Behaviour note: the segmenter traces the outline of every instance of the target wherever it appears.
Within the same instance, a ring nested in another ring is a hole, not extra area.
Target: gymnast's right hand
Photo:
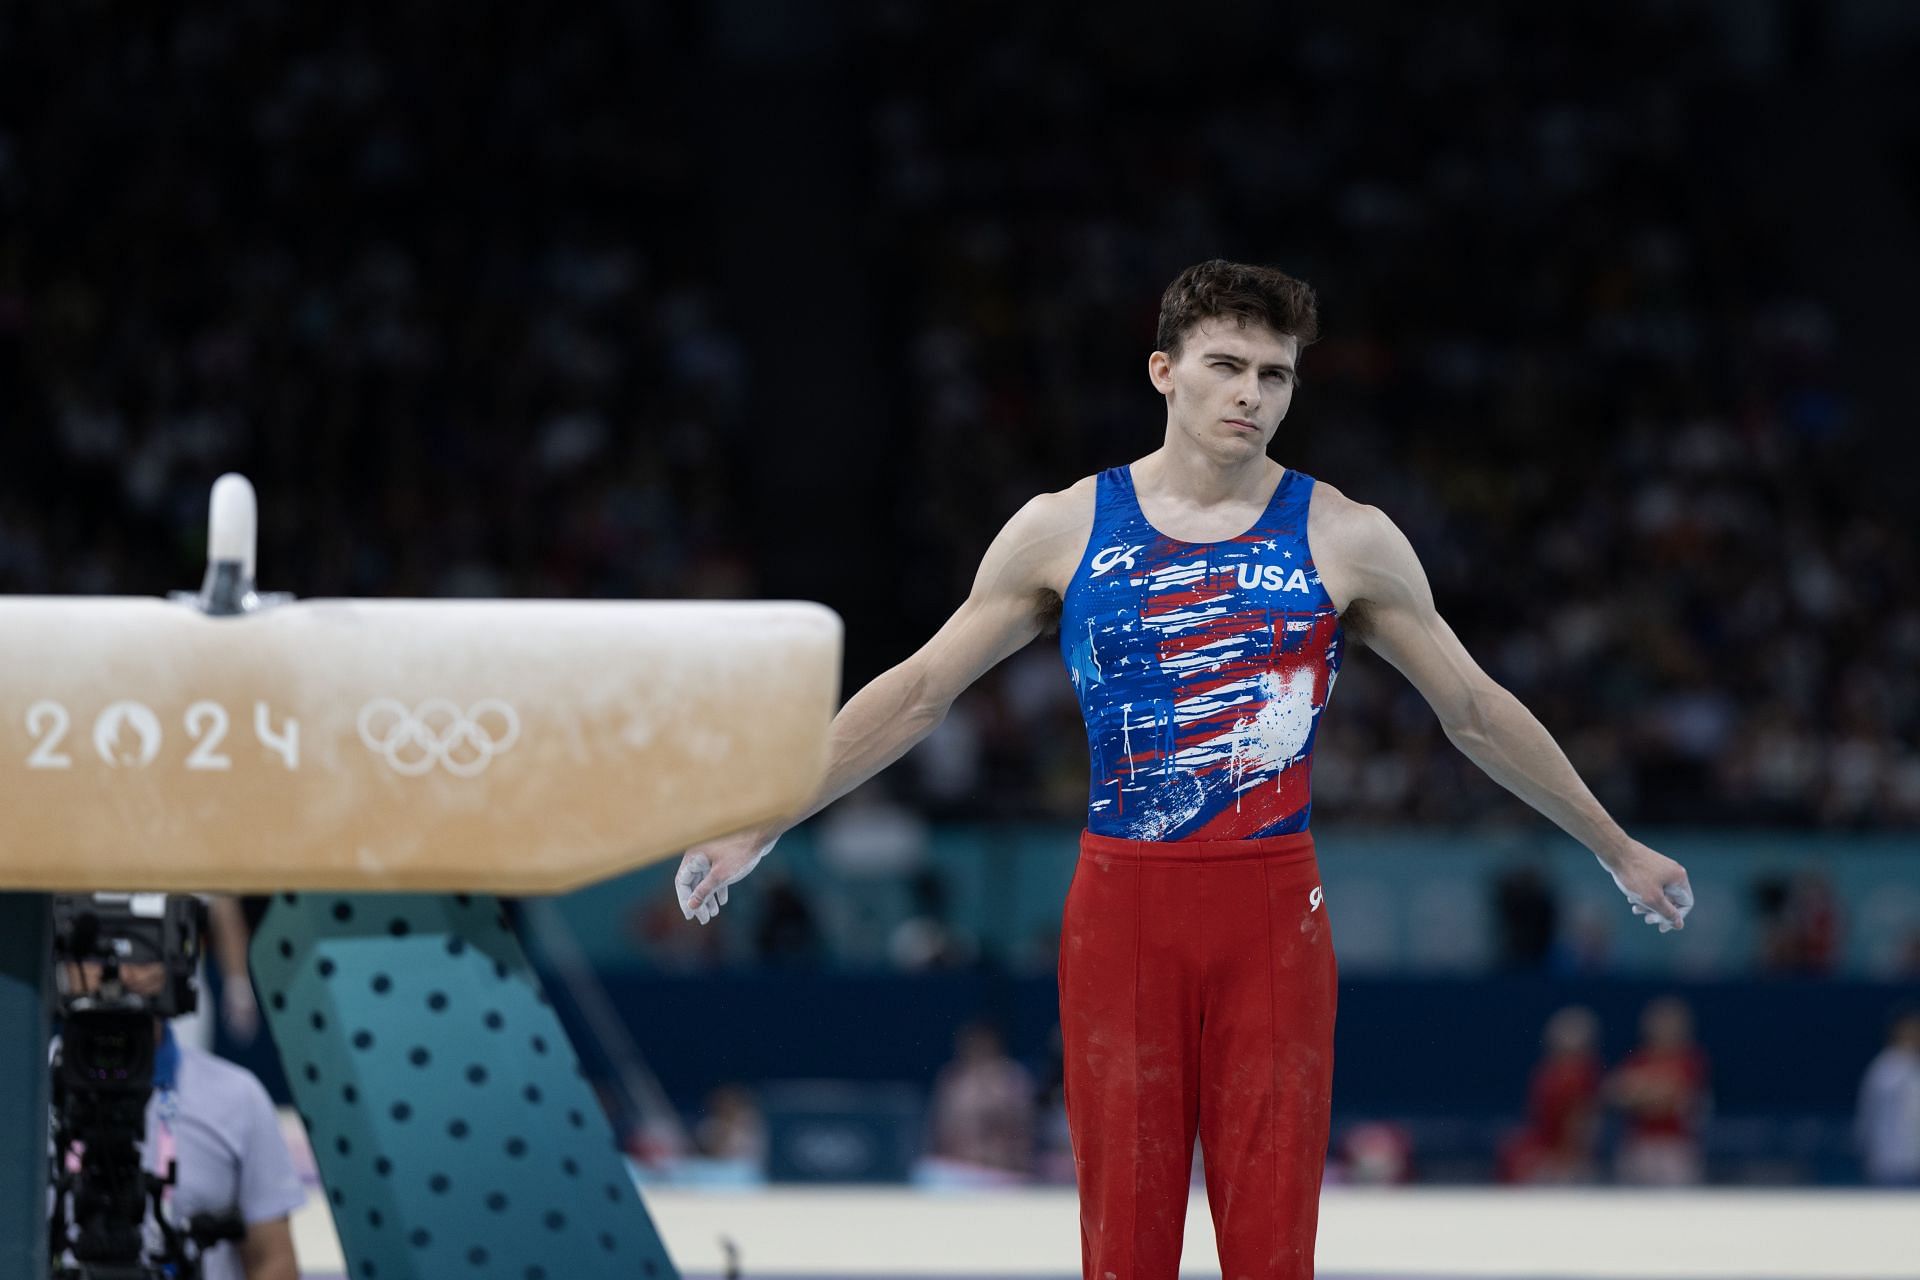
[[[684,917],[706,924],[727,900],[728,886],[741,880],[755,868],[778,839],[757,828],[703,843],[686,850],[675,878],[675,889]]]

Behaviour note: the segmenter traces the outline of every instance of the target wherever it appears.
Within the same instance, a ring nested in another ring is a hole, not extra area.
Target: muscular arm
[[[828,768],[822,784],[801,810],[755,829],[688,850],[678,879],[685,883],[697,859],[705,858],[704,868],[682,900],[682,910],[693,916],[710,893],[724,903],[724,886],[744,875],[780,835],[899,759],[943,720],[954,699],[983,673],[1030,642],[1040,631],[1060,566],[1081,552],[1090,527],[1091,505],[1074,490],[1036,496],[1011,519],[987,549],[967,599],[929,641],[907,659],[869,682],[844,705],[831,723]]]
[[[249,1225],[239,1247],[247,1280],[299,1280],[299,1272],[289,1219],[285,1216]]]
[[[1345,617],[1349,630],[1407,677],[1432,706],[1449,740],[1489,776],[1560,826],[1594,853],[1633,901],[1652,907],[1677,925],[1679,913],[1661,892],[1671,883],[1685,884],[1684,869],[1629,837],[1594,797],[1548,732],[1521,702],[1482,670],[1437,612],[1427,578],[1408,539],[1382,512],[1340,499],[1345,508],[1330,525],[1329,551],[1351,593]]]
[[[1050,540],[1046,520],[1029,504],[1004,528],[985,555],[968,598],[927,643],[906,660],[870,681],[844,705],[831,724],[828,769],[821,786],[802,811],[780,821],[774,835],[800,823],[900,758],[943,720],[954,699],[983,673],[1030,642],[1040,632],[1044,589],[1035,573],[1035,549]]]

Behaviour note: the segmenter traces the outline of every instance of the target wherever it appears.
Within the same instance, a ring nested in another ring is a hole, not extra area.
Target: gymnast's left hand
[[[685,852],[675,879],[676,894],[684,917],[704,924],[710,921],[727,901],[728,887],[747,876],[770,851],[777,839],[777,834],[770,835],[762,829],[756,828],[694,846]]]
[[[1695,904],[1686,869],[1679,863],[1636,841],[1629,841],[1626,851],[1611,862],[1603,862],[1628,901],[1634,914],[1664,933],[1684,927],[1685,917]]]

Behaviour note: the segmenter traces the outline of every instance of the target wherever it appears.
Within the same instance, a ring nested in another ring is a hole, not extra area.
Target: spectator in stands
[[[1641,1017],[1641,1042],[1608,1077],[1604,1089],[1607,1099],[1622,1113],[1625,1126],[1615,1158],[1615,1175],[1622,1184],[1650,1186],[1696,1185],[1704,1176],[1699,1133],[1710,1105],[1708,1060],[1694,1040],[1692,1012],[1687,1004],[1675,996],[1650,1001]]]
[[[1839,957],[1841,924],[1838,904],[1829,881],[1819,871],[1805,870],[1790,878],[1771,874],[1755,885],[1754,900],[1760,915],[1760,966],[1768,972],[1799,976],[1819,976],[1831,973]]]
[[[1028,1070],[1005,1053],[997,1030],[978,1021],[962,1028],[956,1038],[956,1057],[940,1071],[933,1093],[934,1151],[940,1158],[1024,1174],[1032,1172],[1037,1111],[1034,1080]]]
[[[1559,915],[1558,905],[1552,886],[1537,868],[1528,865],[1510,868],[1495,880],[1495,916],[1499,933],[1499,962],[1502,968],[1525,971],[1545,968],[1555,946]]]
[[[792,879],[784,874],[776,874],[766,887],[754,935],[756,957],[763,964],[805,967],[817,963],[821,957],[822,940],[813,909]]]
[[[1357,1185],[1398,1185],[1415,1181],[1414,1147],[1412,1135],[1404,1125],[1383,1121],[1368,1121],[1348,1128],[1337,1141],[1337,1152],[1331,1176],[1336,1181]]]
[[[717,1087],[708,1095],[704,1115],[696,1127],[696,1141],[701,1154],[712,1159],[742,1161],[764,1167],[768,1142],[765,1121],[751,1092],[742,1086],[729,1084]]]
[[[888,941],[888,954],[895,967],[909,972],[963,969],[975,963],[979,949],[971,933],[953,923],[950,903],[951,894],[946,877],[934,867],[925,867],[914,873],[909,882],[912,912],[893,929]]]
[[[1920,1186],[1920,1006],[1906,1006],[1896,1013],[1890,1027],[1887,1045],[1873,1060],[1862,1080],[1855,1129],[1868,1182],[1893,1186]]]
[[[1527,1126],[1504,1146],[1501,1155],[1501,1179],[1508,1182],[1560,1184],[1593,1182],[1597,1176],[1596,1150],[1603,1065],[1598,1055],[1599,1021],[1590,1009],[1571,1005],[1551,1015],[1543,1033],[1547,1052],[1535,1069],[1528,1089]]]

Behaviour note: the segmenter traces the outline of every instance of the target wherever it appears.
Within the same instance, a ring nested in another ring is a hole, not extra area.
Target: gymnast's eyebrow
[[[1224,352],[1207,352],[1202,357],[1203,361],[1222,360],[1230,362],[1238,366],[1245,366],[1248,362],[1242,357]],[[1262,372],[1284,372],[1290,374],[1295,372],[1294,365],[1287,363],[1270,363],[1262,366]]]

